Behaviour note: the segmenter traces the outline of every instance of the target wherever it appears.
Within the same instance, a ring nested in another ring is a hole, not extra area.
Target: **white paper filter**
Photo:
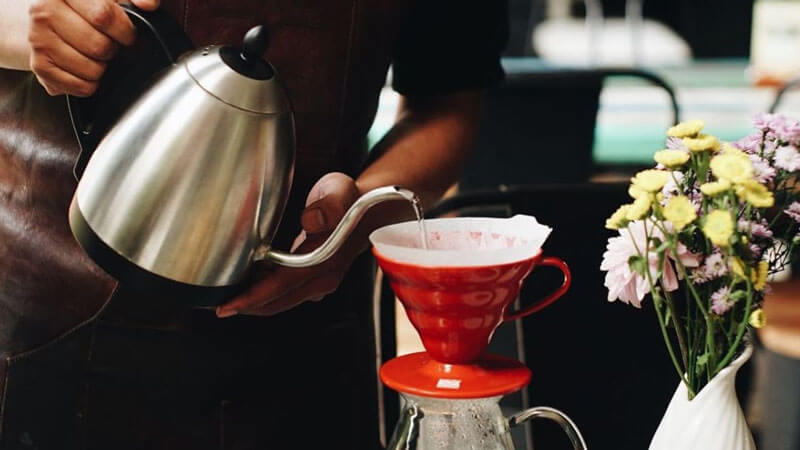
[[[507,264],[531,258],[538,253],[552,230],[550,227],[540,224],[533,216],[518,215],[505,219],[500,218],[466,217],[433,219],[425,220],[428,236],[429,250],[421,248],[420,235],[417,220],[390,225],[374,231],[370,236],[371,241],[381,255],[394,261],[427,267],[462,267]]]

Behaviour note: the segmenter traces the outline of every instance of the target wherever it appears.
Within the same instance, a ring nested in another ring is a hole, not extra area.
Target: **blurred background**
[[[505,83],[487,92],[485,118],[469,165],[449,198],[428,215],[462,214],[507,216],[517,213],[531,214],[555,229],[544,252],[562,257],[571,265],[575,281],[569,294],[552,307],[520,323],[503,325],[497,332],[491,351],[522,359],[533,369],[533,380],[527,391],[503,400],[509,412],[531,405],[549,405],[563,410],[577,422],[593,449],[645,449],[677,384],[650,307],[638,311],[620,303],[608,304],[599,265],[609,233],[602,228],[605,218],[627,198],[626,187],[632,173],[653,165],[652,153],[664,147],[664,131],[679,120],[704,118],[707,131],[731,142],[753,132],[751,120],[757,112],[774,111],[800,118],[800,25],[800,0],[509,0],[509,42],[504,55]],[[756,355],[738,378],[738,393],[761,450],[799,450],[800,442],[800,281],[789,272],[776,279],[766,305],[768,326],[752,337],[757,347]],[[382,352],[403,354],[422,349],[401,308],[389,308],[392,292],[379,279],[376,304],[383,319]],[[548,424],[535,424],[532,429],[516,431],[517,448],[568,449],[566,439]],[[374,143],[392,126],[397,105],[397,93],[385,88],[369,139]],[[556,275],[536,272],[523,291],[521,302],[537,297],[559,283]],[[391,430],[394,408],[387,390],[386,422]]]

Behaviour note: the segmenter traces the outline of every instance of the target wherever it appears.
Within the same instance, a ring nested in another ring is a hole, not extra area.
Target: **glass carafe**
[[[576,426],[566,415],[555,409],[544,407],[531,408],[507,418],[502,414],[499,404],[500,396],[472,399],[445,399],[425,397],[401,393],[403,404],[401,415],[387,450],[514,450],[514,446],[511,437],[510,428],[533,418],[541,417],[556,421],[565,431],[575,450],[586,450],[586,445]]]

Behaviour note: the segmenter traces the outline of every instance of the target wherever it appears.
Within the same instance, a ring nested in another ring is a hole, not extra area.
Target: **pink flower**
[[[755,128],[765,131],[772,128],[772,123],[775,117],[775,114],[765,113],[762,112],[755,115],[753,119],[753,124]]]
[[[728,270],[726,263],[723,256],[719,251],[716,251],[707,257],[704,263],[703,270],[707,280],[715,279],[723,276],[727,274]]]
[[[666,141],[666,148],[669,149],[679,150],[683,150],[688,152],[688,148],[684,144],[682,138],[672,137],[668,137]]]
[[[765,239],[769,239],[773,237],[773,233],[768,226],[769,224],[763,219],[759,222],[742,219],[738,221],[737,227],[740,232],[748,234],[754,238]]]
[[[747,153],[756,154],[760,152],[760,148],[762,140],[762,133],[760,132],[745,137],[734,143],[734,147],[741,149]]]
[[[763,184],[768,184],[772,182],[777,173],[776,169],[771,166],[768,161],[752,153],[749,157],[752,163],[754,172],[754,176],[756,180]]]
[[[601,270],[607,271],[605,279],[605,285],[609,290],[608,301],[614,301],[618,299],[637,308],[641,307],[641,301],[649,291],[648,281],[631,269],[628,262],[631,257],[638,255],[637,248],[643,252],[646,247],[645,222],[637,221],[631,223],[628,228],[620,231],[620,236],[610,238],[601,265]],[[665,290],[674,292],[678,287],[678,278],[671,262],[667,259],[664,263],[662,270],[663,277],[661,281]],[[681,243],[677,248],[678,258],[686,267],[697,267],[699,263],[699,257],[689,252]],[[657,283],[658,257],[651,245],[648,261],[648,268],[654,283]],[[647,225],[649,234],[663,240],[663,234],[651,225]]]
[[[711,310],[717,315],[722,315],[731,309],[734,303],[733,299],[731,298],[731,294],[729,286],[724,286],[716,291],[711,298],[712,303]]]
[[[782,141],[788,143],[794,143],[800,140],[800,122],[787,116],[780,114],[776,114],[760,113],[755,116],[753,120],[754,126],[761,131],[765,131],[773,135]]]
[[[794,220],[798,222],[800,222],[800,202],[794,202],[783,212],[788,215]],[[800,236],[800,234],[797,235]]]
[[[795,119],[779,114],[773,116],[771,123],[771,127],[781,141],[789,143],[797,143],[800,138],[800,123]]]

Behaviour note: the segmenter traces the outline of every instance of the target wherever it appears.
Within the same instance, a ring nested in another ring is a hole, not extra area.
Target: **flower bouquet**
[[[685,401],[691,401],[747,349],[745,336],[748,326],[762,327],[766,320],[760,307],[767,289],[768,276],[784,269],[796,253],[800,239],[800,207],[797,180],[800,173],[800,122],[782,116],[765,114],[755,118],[756,132],[736,142],[723,144],[716,137],[701,133],[704,123],[698,120],[681,123],[667,130],[667,149],[655,152],[656,168],[635,174],[629,190],[633,202],[621,206],[606,222],[606,228],[619,231],[619,236],[610,239],[600,268],[605,271],[609,302],[618,299],[639,308],[645,295],[650,294],[668,353],[685,389]]]

